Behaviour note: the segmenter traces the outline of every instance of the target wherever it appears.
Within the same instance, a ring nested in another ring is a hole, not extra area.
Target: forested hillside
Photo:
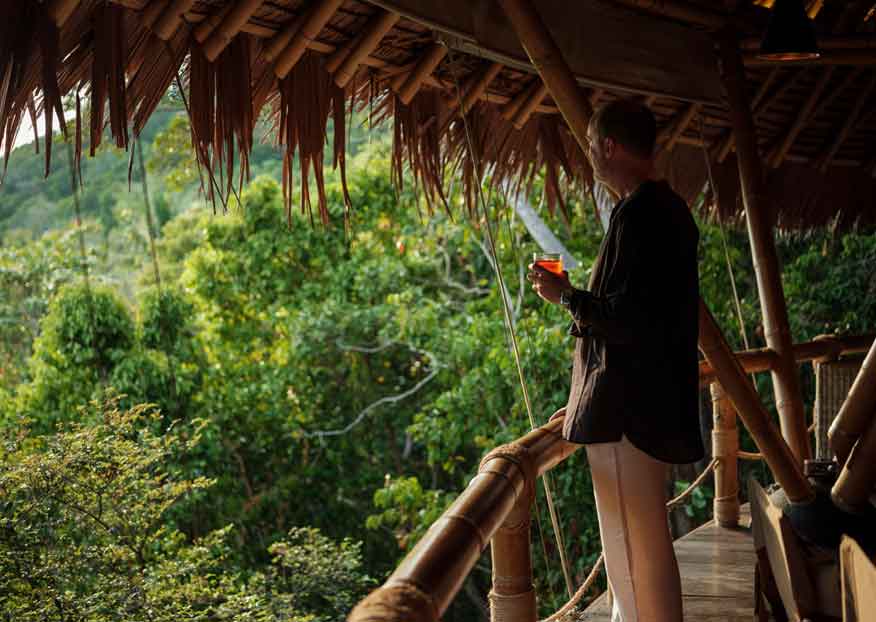
[[[485,222],[468,220],[460,196],[451,196],[454,218],[417,197],[410,182],[399,193],[390,182],[390,135],[353,124],[348,175],[353,212],[349,228],[344,228],[342,193],[336,177],[327,182],[333,226],[314,225],[296,210],[288,223],[279,186],[280,162],[271,145],[257,145],[250,162],[254,178],[224,214],[199,194],[201,176],[192,158],[187,118],[170,99],[141,137],[153,219],[157,263],[151,257],[142,181],[135,159],[128,190],[129,153],[107,148],[83,163],[79,228],[63,138],[55,137],[52,174],[43,180],[44,159],[27,146],[14,152],[0,194],[0,422],[4,441],[0,450],[0,611],[17,620],[342,620],[353,603],[384,578],[466,483],[486,450],[520,436],[528,427],[484,237]],[[871,232],[836,235],[828,231],[779,239],[794,339],[801,341],[825,332],[864,333],[876,326],[876,238]],[[508,280],[530,393],[540,422],[565,403],[572,347],[563,311],[536,298],[521,275],[535,246],[509,206],[493,193],[490,200],[503,272]],[[701,290],[735,348],[763,346],[745,230],[701,222]],[[570,560],[581,579],[599,554],[598,529],[584,456],[577,453],[555,472],[558,505]],[[602,236],[591,207],[571,197],[572,221],[544,217],[583,265],[571,277],[583,287]],[[547,519],[542,520],[545,553],[534,554],[541,614],[560,604],[565,589]],[[483,620],[489,581],[489,556],[483,556],[445,620]],[[684,525],[708,518],[708,494],[700,492],[681,512]],[[804,367],[808,406],[814,398],[810,372]],[[768,402],[773,392],[763,377],[759,392]],[[537,206],[542,182],[536,181],[529,198]],[[731,293],[736,286],[742,322]]]

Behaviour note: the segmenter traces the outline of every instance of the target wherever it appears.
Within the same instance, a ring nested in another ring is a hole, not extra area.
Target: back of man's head
[[[595,113],[591,121],[597,134],[601,138],[611,138],[632,155],[644,159],[649,159],[653,155],[656,139],[656,121],[654,115],[647,106],[633,99],[619,99],[608,103],[598,109]]]

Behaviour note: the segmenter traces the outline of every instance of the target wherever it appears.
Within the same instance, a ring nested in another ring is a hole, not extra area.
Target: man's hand
[[[563,407],[559,409],[549,418],[549,422],[552,421],[557,418],[562,417],[565,415],[566,409],[567,408]]]
[[[568,272],[564,270],[562,276],[557,275],[549,271],[538,265],[531,263],[528,267],[527,279],[533,284],[533,288],[538,295],[543,299],[554,304],[558,304],[560,300],[560,295],[562,291],[568,291],[572,289],[568,276]]]

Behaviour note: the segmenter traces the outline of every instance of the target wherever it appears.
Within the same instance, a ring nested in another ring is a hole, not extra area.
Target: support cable
[[[519,380],[530,425],[533,430],[537,428],[524,375],[512,311],[509,300],[507,287],[501,269],[495,243],[491,221],[481,185],[483,171],[475,151],[468,120],[468,114],[463,110],[461,88],[456,71],[452,72],[468,150],[475,171],[477,203],[483,213],[489,250],[491,254],[499,288],[505,322],[509,335]],[[556,541],[568,594],[571,599],[574,594],[571,570],[567,559],[552,491],[551,481],[547,472],[542,475],[546,500]],[[450,49],[451,66],[453,66],[453,51]]]

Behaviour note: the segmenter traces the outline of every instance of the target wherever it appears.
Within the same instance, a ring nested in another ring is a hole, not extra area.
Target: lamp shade
[[[772,11],[772,15],[758,54],[760,58],[771,60],[797,60],[818,58],[820,54],[817,45],[814,26],[807,14],[802,0],[776,0]]]

